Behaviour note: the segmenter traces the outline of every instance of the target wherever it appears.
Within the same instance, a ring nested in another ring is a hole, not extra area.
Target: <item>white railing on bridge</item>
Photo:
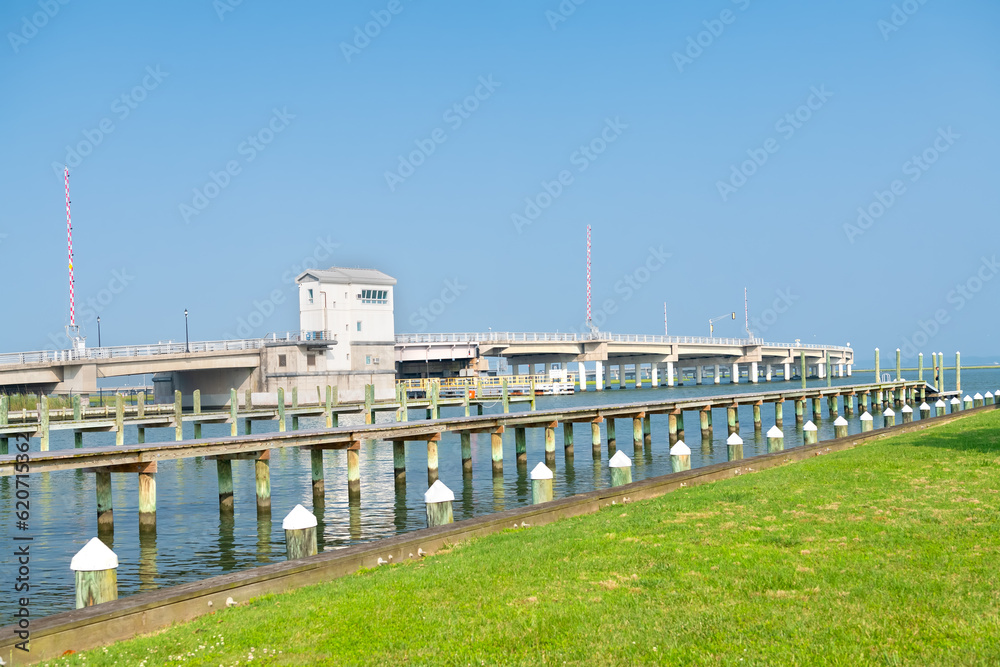
[[[269,344],[294,342],[335,341],[336,337],[327,331],[300,331],[281,334],[273,333],[263,338],[234,340],[178,342],[171,341],[145,345],[101,347],[65,350],[51,350],[16,353],[0,354],[0,365],[16,365],[71,362],[75,361],[154,356],[175,354],[256,350]]]
[[[759,338],[721,338],[652,335],[642,334],[615,334],[606,332],[586,333],[499,332],[485,332],[487,333],[398,334],[395,338],[397,344],[498,343],[541,342],[612,342],[635,343],[686,344],[700,344],[734,346],[755,346],[804,349],[825,349],[841,351],[851,351],[851,347],[813,344],[767,342]]]

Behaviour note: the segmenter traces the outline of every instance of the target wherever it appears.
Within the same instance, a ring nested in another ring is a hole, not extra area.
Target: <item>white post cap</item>
[[[670,454],[673,456],[686,456],[691,454],[691,450],[682,440],[678,440],[675,444],[670,450]]]
[[[442,482],[438,478],[434,483],[424,494],[425,504],[429,504],[454,501],[454,493]]]
[[[957,397],[953,397],[950,402],[951,404],[956,405],[961,403],[961,402]]]
[[[633,461],[620,449],[609,461],[609,467],[614,468],[618,468],[631,467]]]
[[[925,402],[923,402],[920,406],[920,410],[930,410],[930,406]]]
[[[308,510],[301,504],[297,504],[289,514],[283,519],[282,526],[282,530],[300,530],[317,526],[317,520],[314,514]]]
[[[990,392],[988,392],[985,394],[985,398],[992,398],[993,396],[994,395]]]
[[[941,399],[940,399],[935,403],[935,407],[943,408],[946,407],[946,403]]]
[[[867,411],[865,411],[863,415],[860,418],[860,420],[865,421],[873,421],[873,418],[871,414]]]
[[[771,438],[783,438],[783,431],[776,426],[772,426],[766,434],[766,437]]]
[[[834,425],[837,426],[841,426],[848,425],[848,424],[847,420],[842,417],[839,417],[835,420]]]
[[[818,430],[815,424],[810,420],[804,425],[803,430],[806,431],[816,431]]]
[[[964,401],[967,402],[972,402],[973,398],[971,396],[967,395],[964,397]]]
[[[974,396],[973,398],[977,400],[983,400],[984,396],[981,394],[977,392]]]
[[[551,469],[540,461],[532,470],[529,477],[533,480],[553,479],[553,474]]]
[[[894,417],[895,413],[891,408],[887,408],[883,413],[883,417]]]
[[[117,568],[119,563],[117,555],[98,538],[94,537],[78,552],[73,557],[70,564],[70,569],[74,571],[103,571]]]
[[[906,413],[912,413],[913,409],[908,405],[904,405],[904,406],[901,411],[901,412]]]
[[[728,437],[727,442],[728,445],[740,445],[745,444],[743,440],[737,433],[733,433]]]

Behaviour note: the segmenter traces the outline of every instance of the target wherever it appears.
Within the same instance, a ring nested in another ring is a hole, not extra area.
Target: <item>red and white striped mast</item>
[[[70,324],[67,332],[71,342],[75,347],[79,337],[79,328],[76,324],[75,317],[75,294],[74,263],[71,214],[70,206],[69,179],[68,167],[64,167],[65,200],[66,208],[67,235],[68,257],[69,286],[70,308]]]
[[[591,278],[591,253],[592,249],[591,238],[591,226],[587,225],[587,249],[586,272],[586,290],[587,304],[586,323],[591,332],[595,332],[596,328],[592,323],[592,301]]]

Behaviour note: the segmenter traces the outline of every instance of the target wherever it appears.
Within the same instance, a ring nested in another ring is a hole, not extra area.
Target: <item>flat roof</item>
[[[297,284],[309,279],[313,279],[322,283],[335,284],[354,284],[359,283],[377,285],[396,285],[396,279],[376,269],[339,267],[332,267],[324,270],[308,270],[299,275],[296,279]]]

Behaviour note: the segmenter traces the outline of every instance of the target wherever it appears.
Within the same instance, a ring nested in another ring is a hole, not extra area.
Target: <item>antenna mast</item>
[[[592,251],[591,236],[591,226],[587,225],[587,250],[586,273],[586,278],[587,282],[586,286],[587,308],[586,322],[588,328],[592,333],[596,333],[597,329],[592,322],[591,269],[591,255]]]
[[[69,176],[68,167],[64,167],[64,175],[67,233],[70,310],[70,324],[67,328],[67,335],[74,349],[79,349],[83,347],[84,339],[79,336],[79,329],[75,320],[75,289],[73,244],[69,186]]]
[[[744,291],[745,311],[745,327],[748,334],[748,337],[752,339],[753,337],[752,333],[749,328],[748,307],[748,294],[746,286]]]
[[[667,310],[667,305],[665,301],[664,303],[664,328],[665,336],[668,336],[668,331]]]

